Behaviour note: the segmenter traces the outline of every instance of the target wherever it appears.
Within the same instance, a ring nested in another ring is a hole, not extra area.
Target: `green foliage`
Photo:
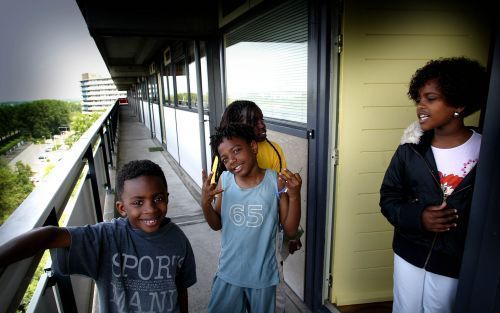
[[[33,183],[29,180],[32,173],[30,166],[22,163],[19,160],[15,165],[15,169],[11,170],[6,164],[0,163],[0,226],[10,215],[24,200],[34,188]]]
[[[72,114],[70,127],[72,134],[65,139],[65,144],[69,147],[80,138],[83,133],[88,130],[97,119],[101,116],[102,112],[98,113],[87,114],[79,113],[74,113]]]
[[[9,105],[5,104],[0,106],[0,137],[8,136],[19,128],[19,124],[17,118],[19,110],[16,105]]]
[[[42,176],[43,178],[47,177],[50,173],[55,167],[55,163],[51,162],[43,169],[43,176]]]
[[[17,310],[18,313],[24,313],[27,309],[32,298],[34,294],[38,283],[41,277],[45,272],[44,268],[47,261],[50,255],[49,251],[47,249],[43,255],[39,264],[28,287],[20,304]]]
[[[23,135],[31,137],[35,139],[48,138],[60,132],[59,127],[68,126],[70,121],[70,113],[81,111],[81,105],[77,102],[69,102],[58,100],[35,100],[37,101],[26,102],[15,104],[8,104],[0,105],[0,137],[6,136],[14,131],[20,130]]]
[[[18,138],[13,140],[12,140],[8,142],[4,145],[0,147],[0,155],[2,155],[9,151],[10,149],[14,147],[20,142],[21,142],[22,138]]]

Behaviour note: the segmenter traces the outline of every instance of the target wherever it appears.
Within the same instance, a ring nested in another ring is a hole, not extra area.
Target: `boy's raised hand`
[[[280,183],[279,189],[286,188],[287,190],[287,194],[288,192],[289,197],[300,195],[300,191],[302,182],[301,177],[299,173],[293,173],[288,169],[284,169],[283,172],[279,173],[278,172]]]
[[[223,191],[222,189],[218,189],[216,183],[212,183],[212,179],[213,173],[211,173],[207,176],[206,172],[202,169],[202,193],[201,197],[202,205],[211,205],[215,196],[218,194],[222,193]]]

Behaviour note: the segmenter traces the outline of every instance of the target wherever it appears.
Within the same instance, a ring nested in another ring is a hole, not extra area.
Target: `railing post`
[[[108,151],[109,159],[109,164],[112,168],[113,164],[112,149],[112,143],[110,134],[109,129],[106,122],[106,135]]]
[[[98,188],[97,179],[92,149],[92,145],[90,144],[85,154],[85,158],[86,158],[88,163],[89,171],[87,178],[90,178],[91,182],[92,191],[95,208],[96,218],[97,216],[97,222],[102,222],[103,218],[102,209],[99,196],[99,192]]]
[[[111,117],[113,124],[113,131],[114,137],[113,139],[115,142],[116,138],[117,131],[118,119],[119,111],[119,107],[117,104],[113,110],[112,115],[111,113]]]
[[[112,124],[110,120],[109,119],[106,121],[106,125],[107,131],[109,135],[109,144],[110,150],[114,152],[114,136],[112,128]]]
[[[109,166],[107,159],[106,147],[105,140],[103,132],[103,128],[102,126],[99,130],[100,140],[101,138],[100,147],[102,150],[103,158],[105,166],[106,186],[107,188],[111,189],[111,185],[109,171]]]
[[[52,268],[47,268],[49,269],[45,269],[47,273],[49,281],[48,287],[57,286],[58,291],[60,295],[59,299],[55,300],[60,302],[64,312],[78,312],[75,298],[70,276],[62,275],[55,273]],[[55,208],[53,208],[46,221],[44,226],[52,225],[54,226],[58,226],[58,222],[57,217],[55,212]],[[52,264],[56,264],[55,256],[51,254]]]

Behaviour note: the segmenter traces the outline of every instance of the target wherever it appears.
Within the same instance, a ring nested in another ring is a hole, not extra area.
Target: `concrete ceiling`
[[[119,90],[128,90],[141,77],[148,75],[149,66],[154,60],[158,60],[167,46],[179,40],[205,39],[216,36],[218,24],[217,1],[213,0],[195,0],[173,1],[144,0],[131,2],[123,1],[76,0],[89,29],[90,34],[94,39],[113,80]]]

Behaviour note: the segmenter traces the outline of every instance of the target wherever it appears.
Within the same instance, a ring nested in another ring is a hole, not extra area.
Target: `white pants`
[[[458,279],[448,277],[432,273],[411,264],[395,254],[394,261],[394,288],[393,313],[450,313],[454,311],[453,308],[457,291]]]

